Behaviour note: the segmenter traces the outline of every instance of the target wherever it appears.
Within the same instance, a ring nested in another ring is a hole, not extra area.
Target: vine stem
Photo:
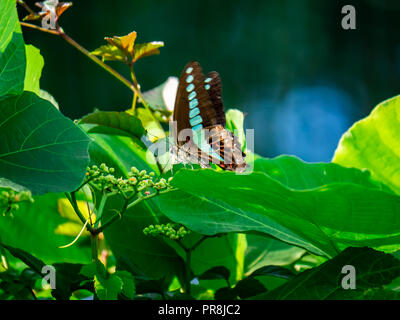
[[[111,67],[98,58],[78,43],[63,31],[59,27],[58,31],[58,35],[62,37],[63,39],[82,53],[95,63],[108,72],[133,91],[136,93],[137,90],[129,80],[128,80]]]
[[[98,259],[98,234],[91,234],[91,244],[92,260],[93,264],[94,262],[95,264]]]
[[[192,246],[188,248],[181,242],[177,242],[185,252],[186,253],[185,270],[185,277],[184,282],[185,280],[184,287],[186,292],[189,296],[191,293],[191,274],[192,276],[191,267],[191,259],[192,251],[193,251],[205,240],[209,238],[209,236],[204,236],[199,240]]]
[[[21,26],[32,28],[40,31],[55,35],[62,37],[65,41],[82,53],[95,63],[113,76],[134,92],[132,107],[132,111],[135,111],[135,107],[137,98],[139,98],[144,107],[149,111],[153,119],[162,130],[162,127],[158,119],[154,115],[145,99],[144,98],[141,92],[135,75],[133,71],[133,64],[130,64],[131,75],[133,84],[123,76],[114,69],[105,63],[90,52],[78,43],[67,34],[58,26],[56,30],[52,30],[41,27],[30,23],[20,22]]]
[[[51,34],[55,35],[59,35],[59,33],[58,31],[49,29],[43,28],[39,26],[32,24],[20,21],[20,25],[26,27],[28,27],[34,29]]]
[[[185,282],[186,292],[189,296],[191,293],[191,258],[192,248],[190,248],[190,249],[186,251],[186,255],[185,272]]]

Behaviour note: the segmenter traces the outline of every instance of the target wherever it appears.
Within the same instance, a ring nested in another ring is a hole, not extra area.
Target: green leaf
[[[281,278],[286,279],[290,279],[294,277],[295,275],[293,272],[286,268],[278,266],[271,265],[269,266],[265,266],[258,269],[251,273],[249,277],[266,276],[272,276]]]
[[[129,136],[135,137],[140,139],[145,133],[145,129],[144,129],[140,120],[136,117],[125,112],[114,112],[98,111],[85,116],[81,119],[79,123],[95,124],[109,127],[119,129],[124,132]]]
[[[94,278],[94,277],[96,274],[97,267],[97,263],[92,263],[84,265],[83,265],[78,273],[88,278]]]
[[[295,246],[290,245],[286,243],[263,235],[246,234],[247,246],[245,254],[244,269],[244,273],[247,275],[260,268],[270,265],[276,265],[281,266],[290,264],[301,258],[301,257],[305,252],[305,250]]]
[[[19,192],[23,191],[27,191],[28,189],[25,187],[17,184],[9,180],[4,178],[0,178],[0,188],[9,188]]]
[[[90,140],[86,134],[70,120],[62,115],[52,104],[30,92],[25,92],[21,95],[9,97],[0,101],[0,135],[3,142],[0,146],[0,175],[16,183],[26,187],[36,194],[51,192],[61,192],[74,190],[79,186],[84,177],[89,160],[88,147]]]
[[[101,47],[93,51],[92,54],[99,56],[101,56],[103,61],[109,60],[112,61],[120,61],[128,64],[133,58],[134,54],[134,45],[137,35],[135,31],[134,31],[127,35],[119,37],[119,36],[110,37],[106,37],[105,40],[107,40],[109,44],[101,46]]]
[[[40,50],[35,47],[31,45],[25,45],[26,59],[26,68],[24,86],[24,91],[30,91],[35,93],[40,96],[40,80],[41,74],[44,64],[44,60],[40,53]]]
[[[26,60],[25,53],[25,47],[19,22],[17,13],[15,0],[1,0],[0,5],[0,97],[9,94],[18,94],[22,92],[24,87],[25,69]]]
[[[31,254],[23,250],[6,245],[1,243],[0,245],[5,248],[15,257],[19,259],[32,269],[37,273],[40,275],[42,274],[42,269],[45,264],[44,263],[44,262],[38,259]]]
[[[246,278],[241,280],[236,284],[234,288],[225,287],[220,289],[216,291],[215,296],[215,300],[227,300],[242,299],[246,299],[258,295],[267,291],[265,287],[259,280],[251,278]]]
[[[356,123],[343,135],[335,152],[333,162],[340,164],[347,167],[354,167],[362,169],[368,169],[371,173],[373,178],[385,184],[398,194],[400,194],[400,159],[398,151],[400,147],[400,133],[398,129],[400,124],[398,113],[400,106],[400,96],[395,97],[381,103],[373,109],[370,115]]]
[[[210,269],[201,274],[198,278],[203,280],[207,280],[222,279],[227,281],[229,284],[230,272],[226,267],[222,266],[218,266]]]
[[[234,294],[241,299],[246,299],[253,296],[266,292],[267,290],[263,284],[258,280],[253,278],[246,278],[244,279],[239,281],[235,286],[233,290]]]
[[[294,164],[300,160],[285,157],[272,160],[256,160],[263,165],[256,164],[256,168],[264,167],[266,172],[254,172],[248,175],[237,175],[232,172],[217,172],[213,170],[180,170],[175,176],[171,184],[183,191],[172,192],[160,197],[161,210],[174,222],[183,224],[190,229],[201,234],[210,235],[228,232],[262,232],[284,241],[304,248],[318,255],[334,256],[341,250],[349,246],[369,246],[391,251],[399,249],[400,224],[398,219],[400,200],[397,196],[381,190],[382,187],[371,182],[368,175],[355,169],[344,168],[334,164],[303,164],[309,170],[298,170]],[[277,171],[272,170],[277,163],[282,165]]]
[[[119,277],[122,281],[123,283],[122,294],[123,294],[129,298],[132,299],[134,298],[136,291],[135,283],[134,278],[131,273],[130,273],[126,271],[116,271],[115,275]]]
[[[58,227],[68,221],[59,214],[58,207],[58,200],[61,196],[54,194],[48,194],[34,197],[35,203],[20,203],[20,209],[12,213],[14,217],[6,216],[0,216],[0,228],[1,242],[11,247],[23,250],[48,264],[59,262],[80,263],[85,264],[91,261],[90,252],[90,243],[81,240],[73,246],[62,249],[58,247],[72,242],[76,235],[72,236],[67,236],[62,234],[56,233]]]
[[[338,164],[326,163],[307,163],[294,156],[280,156],[273,159],[258,158],[255,162],[254,171],[263,172],[287,187],[296,190],[302,190],[311,189],[334,183],[351,183],[360,185],[371,188],[380,189],[391,192],[386,186],[378,182],[372,180],[368,171],[351,168],[345,168]]]
[[[69,300],[73,292],[79,289],[85,289],[89,290],[93,288],[90,285],[90,278],[80,274],[81,267],[82,269],[82,264],[62,263],[57,263],[53,265],[56,271],[56,289],[52,290],[52,296],[57,300]]]
[[[241,144],[243,152],[245,149],[246,151],[246,142],[244,128],[244,117],[243,113],[239,110],[235,109],[229,109],[226,113],[226,128],[236,135],[240,144]]]
[[[117,300],[118,298],[118,294],[121,293],[123,286],[123,282],[120,277],[119,277],[114,274],[111,274],[107,276],[109,277],[104,278],[98,275],[95,276],[95,287],[96,293],[99,299],[102,300]]]
[[[156,55],[160,53],[159,48],[163,47],[164,43],[160,41],[154,41],[152,42],[139,44],[135,44],[134,47],[134,57],[133,61],[135,62],[142,58],[153,55]]]
[[[107,165],[116,169],[118,174],[126,176],[130,169],[134,166],[142,170],[153,171],[159,175],[159,171],[153,156],[147,149],[141,140],[115,134],[110,135],[109,131],[105,132],[96,132],[87,124],[80,125],[89,135],[94,140],[89,147],[90,158],[92,164],[97,164],[106,163]]]
[[[174,108],[175,101],[179,80],[175,77],[169,77],[165,82],[158,86],[150,90],[143,93],[142,95],[144,99],[153,110],[164,112],[172,113]]]
[[[369,248],[364,247],[362,248],[348,248],[339,255],[317,267],[302,273],[280,287],[262,295],[257,296],[256,299],[288,299],[315,300],[338,299],[361,299],[365,297],[370,298],[378,297],[376,292],[371,295],[371,289],[378,289],[380,297],[384,293],[380,291],[382,286],[388,284],[400,275],[400,261],[388,254],[382,253]],[[342,268],[346,265],[350,265],[354,267],[356,272],[356,289],[343,289],[342,284],[342,279],[348,273],[342,273]]]
[[[207,238],[191,252],[191,265],[193,273],[197,275],[202,274],[208,270],[222,266],[229,271],[224,273],[228,276],[228,281],[232,282],[242,278],[244,270],[244,255],[246,248],[246,236],[243,234],[228,234],[221,236]],[[192,247],[201,237],[200,235],[192,232],[182,240],[186,247]],[[214,281],[208,283],[203,285],[210,288],[218,288],[222,285],[226,285],[226,281]],[[181,258],[186,259],[186,255],[184,253]]]
[[[118,48],[110,44],[108,44],[100,47],[96,49],[91,52],[93,55],[100,56],[102,59],[102,61],[116,61],[127,62],[128,55],[125,52]]]
[[[54,107],[58,110],[59,110],[59,106],[58,103],[52,95],[46,91],[42,89],[40,89],[39,92],[39,96],[43,99],[47,100],[54,105]]]
[[[151,114],[151,111],[148,110],[144,108],[137,108],[136,110],[138,118],[140,119],[144,127],[148,133],[148,136],[151,141],[155,141],[155,140],[164,138],[167,136],[166,135],[162,127],[156,122]]]

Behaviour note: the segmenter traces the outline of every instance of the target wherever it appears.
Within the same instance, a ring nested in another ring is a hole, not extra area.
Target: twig
[[[17,0],[17,3],[20,5],[31,14],[35,14],[34,10],[33,10],[22,0]]]
[[[59,32],[56,30],[47,29],[36,25],[24,22],[20,22],[21,27],[22,26],[31,28],[55,35],[59,35]]]

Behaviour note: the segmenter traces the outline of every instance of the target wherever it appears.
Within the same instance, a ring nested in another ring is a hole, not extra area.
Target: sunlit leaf
[[[169,77],[164,83],[150,90],[145,92],[142,94],[144,99],[149,105],[153,110],[172,113],[174,108],[175,101],[178,85],[178,78],[174,77]]]
[[[400,133],[399,129],[400,125],[399,111],[400,105],[400,96],[395,97],[381,103],[373,109],[369,116],[357,122],[343,135],[335,152],[333,162],[340,164],[347,167],[355,167],[361,169],[368,169],[371,173],[374,179],[385,184],[398,194],[400,194]]]
[[[156,122],[150,111],[144,108],[136,108],[137,116],[141,121],[148,134],[149,139],[153,142],[159,139],[165,138],[166,136],[165,132],[162,127],[160,127],[159,123]]]
[[[93,54],[101,57],[103,61],[119,61],[127,63],[128,61],[128,55],[123,51],[117,47],[116,47],[112,45],[108,44],[100,47],[91,52]]]
[[[15,0],[1,0],[0,3],[0,97],[7,94],[18,94],[22,92],[24,87],[25,69],[26,63],[25,48],[20,25],[18,19]]]
[[[111,38],[110,37],[106,37],[105,39],[111,46],[119,48],[122,51],[129,55],[134,56],[134,46],[137,35],[138,34],[134,31],[129,34],[125,36],[120,36],[122,37],[115,36]]]
[[[135,62],[141,58],[152,55],[159,54],[159,48],[163,46],[163,42],[159,42],[155,41],[147,43],[139,44],[135,44],[137,33],[134,31],[129,34],[125,36],[104,37],[108,44],[104,45],[91,52],[93,54],[102,57],[103,61],[121,61],[129,65]]]
[[[108,61],[106,60],[115,61],[121,61],[125,63],[130,63],[134,56],[134,46],[136,38],[136,32],[134,31],[127,35],[119,37],[120,36],[109,37],[105,37],[105,40],[109,43],[106,45],[104,45],[93,51],[92,54],[102,57],[103,61]]]
[[[229,109],[226,113],[226,128],[236,135],[242,147],[243,152],[246,148],[246,143],[244,129],[243,124],[244,120],[244,116],[242,112],[240,110],[234,109]]]
[[[40,50],[35,47],[31,45],[25,45],[26,57],[26,63],[27,61],[26,69],[24,85],[24,91],[30,91],[40,95],[40,84],[39,82],[44,64],[44,60],[40,53]]]
[[[152,55],[156,55],[160,53],[159,48],[163,47],[164,43],[160,41],[154,41],[152,42],[139,44],[135,44],[134,49],[134,57],[133,61],[135,62],[144,57],[150,56]]]

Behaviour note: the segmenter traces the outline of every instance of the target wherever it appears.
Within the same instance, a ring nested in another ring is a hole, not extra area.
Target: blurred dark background
[[[136,73],[143,92],[158,85],[171,76],[179,76],[185,64],[191,60],[199,60],[205,72],[216,70],[222,76],[225,108],[239,108],[246,114],[245,127],[255,129],[255,152],[269,158],[283,153],[296,155],[308,161],[329,161],[341,136],[353,122],[367,115],[377,103],[400,93],[400,0],[367,0],[351,1],[323,0],[290,0],[246,1],[223,0],[181,1],[113,1],[75,0],[73,6],[60,18],[60,24],[69,35],[90,51],[104,44],[104,36],[125,35],[134,30],[138,32],[137,42],[164,41],[166,46],[161,49],[161,55],[145,58],[136,64]],[[63,113],[72,118],[78,118],[96,108],[103,110],[124,110],[130,107],[132,97],[129,90],[67,43],[55,36],[24,28],[25,41],[39,47],[46,61],[40,86],[51,93],[58,102]],[[341,9],[347,3],[356,7],[357,30],[343,30]],[[129,78],[126,68],[115,61],[112,66]],[[26,1],[33,9],[35,1]]]

